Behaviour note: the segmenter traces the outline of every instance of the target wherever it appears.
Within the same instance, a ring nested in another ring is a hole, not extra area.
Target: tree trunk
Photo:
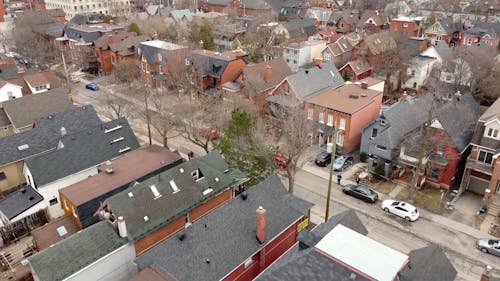
[[[163,137],[163,144],[164,148],[165,148],[169,149],[168,142],[168,138],[165,134]]]
[[[289,162],[287,165],[287,170],[286,168],[288,179],[288,183],[289,193],[293,194],[294,185],[295,175],[295,168],[291,167],[293,166],[289,166],[290,164]]]

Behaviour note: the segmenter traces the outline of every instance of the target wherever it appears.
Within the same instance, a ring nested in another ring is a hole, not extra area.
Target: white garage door
[[[467,190],[480,195],[484,195],[485,191],[485,189],[487,189],[489,185],[489,181],[476,177],[472,176],[469,177],[469,182],[467,188]]]

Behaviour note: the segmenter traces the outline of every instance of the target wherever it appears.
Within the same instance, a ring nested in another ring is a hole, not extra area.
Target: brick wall
[[[136,254],[137,256],[143,253],[168,238],[185,227],[186,221],[185,216],[180,216],[166,225],[155,231],[147,235],[147,236],[136,241],[135,246]]]
[[[232,189],[229,189],[210,199],[194,209],[189,212],[189,216],[190,222],[193,222],[220,206],[231,199],[232,197],[232,193],[233,193]]]

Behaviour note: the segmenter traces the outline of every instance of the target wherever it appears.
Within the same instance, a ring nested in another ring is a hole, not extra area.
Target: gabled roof
[[[183,19],[185,16],[189,21],[192,17],[192,15],[193,13],[188,9],[184,9],[180,10],[174,10],[170,11],[169,16],[175,20],[176,21],[184,20]]]
[[[141,56],[145,59],[148,64],[161,64],[169,61],[173,57],[179,56],[178,52],[185,50],[187,51],[187,47],[173,43],[160,40],[152,40],[148,41],[141,42],[135,51],[137,57]]]
[[[445,281],[454,281],[458,273],[445,254],[443,248],[435,244],[430,244],[430,245],[419,249],[413,250],[409,253],[409,263],[399,274],[399,280],[404,281],[432,281],[436,280]]]
[[[32,87],[42,86],[43,85],[50,84],[50,83],[43,73],[39,72],[35,73],[29,74],[25,74],[23,77],[27,84]]]
[[[287,192],[278,176],[272,175],[261,183],[247,190],[248,197],[244,201],[240,195],[192,224],[185,233],[185,237],[182,241],[174,236],[141,255],[136,261],[140,268],[144,268],[154,263],[168,272],[179,281],[219,280],[232,271],[250,257],[268,244],[271,240],[298,220],[308,211],[312,204],[298,198]],[[255,211],[260,206],[266,209],[266,242],[260,244],[255,237]],[[210,263],[205,262],[208,258]]]
[[[119,42],[116,42],[109,45],[109,47],[113,52],[117,52],[117,54],[121,56],[125,56],[134,55],[136,49],[139,45],[142,42],[151,40],[151,37],[147,35],[142,35],[138,36],[130,36]]]
[[[342,20],[346,22],[347,24],[352,25],[356,24],[359,20],[358,15],[355,14],[354,11],[350,10],[341,10],[343,11],[339,11],[332,13],[332,14],[329,21],[335,24],[337,24],[338,21]]]
[[[372,68],[368,62],[363,58],[359,58],[353,61],[350,61],[339,70],[341,71],[346,68],[345,67],[349,66],[354,72],[357,75],[359,75],[371,70]]]
[[[250,64],[246,66],[243,70],[243,78],[242,82],[243,86],[248,89],[252,93],[257,94],[265,90],[275,87],[289,75],[293,73],[290,68],[283,58],[277,58],[272,60],[255,64]],[[271,75],[269,82],[265,80],[265,71],[268,66],[270,67]]]
[[[332,13],[332,10],[330,9],[318,7],[312,7],[308,9],[305,16],[316,20],[324,22],[328,21]]]
[[[13,126],[19,129],[32,126],[35,120],[40,117],[62,112],[72,108],[73,104],[69,98],[68,94],[68,90],[62,89],[55,89],[39,94],[24,96],[21,98],[10,100],[3,103],[3,107]]]
[[[35,229],[31,230],[31,234],[33,237],[34,242],[37,249],[39,251],[43,250],[60,241],[76,233],[79,229],[74,217],[72,214],[67,214],[49,222],[49,223]]]
[[[65,24],[57,22],[58,23],[50,23],[40,24],[32,27],[35,32],[57,38],[62,36]]]
[[[338,56],[351,51],[353,48],[349,41],[346,37],[342,35],[334,42],[327,45],[327,48],[332,52],[333,56]]]
[[[368,36],[364,39],[365,43],[371,54],[376,55],[395,49],[397,45],[394,39],[390,34],[390,31],[380,31],[382,32],[375,33]]]
[[[331,88],[336,88],[344,85],[344,81],[335,65],[331,61],[321,63],[321,67],[315,66],[306,69],[300,70],[296,73],[289,75],[286,79],[293,90],[301,101],[305,101],[309,98],[318,94],[324,90]]]
[[[0,128],[11,126],[11,123],[6,114],[4,109],[2,108],[0,108]]]
[[[94,46],[99,49],[106,50],[110,49],[111,41],[118,43],[130,37],[136,36],[137,35],[133,32],[123,31],[116,31],[114,32],[110,32],[105,35],[107,36],[102,36],[93,42]]]
[[[71,109],[60,113],[53,114],[44,118],[37,119],[35,127],[28,131],[10,135],[0,138],[0,165],[6,164],[22,160],[49,150],[55,149],[59,140],[61,127],[65,127],[68,133],[73,133],[98,124],[101,122],[92,106],[89,105],[84,107]]]
[[[283,27],[287,30],[290,38],[297,38],[302,36],[306,36],[308,37],[317,34],[318,31],[315,25],[313,20],[309,18],[296,18],[286,22],[282,23]]]
[[[4,215],[9,220],[13,219],[35,205],[43,200],[43,198],[34,188],[28,185],[9,194],[5,197],[0,200],[0,213]]]
[[[229,0],[202,0],[202,3],[205,4],[211,5],[224,6],[228,6],[231,1]]]
[[[98,24],[74,25],[67,25],[64,29],[64,35],[68,38],[76,41],[90,44],[108,32],[112,32],[116,31],[125,30],[124,26],[113,25],[105,23],[100,23]]]
[[[389,22],[387,15],[378,11],[370,10],[365,10],[362,15],[360,21],[357,23],[362,25],[369,24],[367,21],[372,20],[372,24],[376,26],[382,26],[388,24]]]
[[[235,52],[229,51],[224,52],[220,53],[207,50],[193,50],[188,56],[193,65],[197,71],[206,76],[210,76],[218,78],[222,76],[228,64],[233,60],[242,59],[246,62],[246,54],[242,57],[238,57]]]
[[[102,221],[98,223],[82,230],[46,249],[28,258],[30,264],[33,271],[40,280],[62,280],[82,269],[115,250],[125,245],[127,240],[119,237],[112,224],[108,221]]]
[[[463,27],[463,23],[459,22],[454,22],[454,20],[450,17],[446,17],[438,19],[433,25],[432,25],[425,30],[426,33],[434,33],[435,31],[433,30],[434,26],[439,26],[444,30],[445,34],[451,34],[458,31],[462,30]]]
[[[136,240],[145,236],[200,204],[204,201],[221,192],[228,188],[237,181],[227,173],[221,171],[202,160],[195,158],[174,167],[127,189],[111,197],[106,200],[108,207],[115,216],[123,216],[126,222],[128,236],[130,240]],[[150,187],[154,185],[161,197],[156,198]],[[197,173],[204,176],[196,181],[193,177],[192,173]],[[145,216],[149,217],[147,221],[143,220]],[[210,153],[218,154],[217,150]],[[129,194],[133,194],[131,198]]]
[[[102,124],[86,128],[85,130],[63,136],[60,142],[63,146],[51,152],[30,158],[25,160],[25,164],[29,169],[33,178],[35,185],[39,188],[46,184],[100,164],[101,163],[119,156],[123,153],[133,150],[139,147],[137,139],[129,125],[126,118],[122,117]]]
[[[474,21],[470,24],[472,24],[473,28],[477,28],[485,30],[492,30],[496,36],[500,36],[500,23],[496,22],[475,21]]]

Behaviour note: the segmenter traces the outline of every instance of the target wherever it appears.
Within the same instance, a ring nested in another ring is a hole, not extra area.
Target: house
[[[0,191],[4,192],[10,189],[20,186],[26,182],[23,172],[24,160],[32,156],[41,154],[57,148],[60,137],[60,130],[63,126],[67,132],[76,132],[96,124],[100,124],[101,122],[92,106],[88,105],[83,107],[69,110],[59,113],[53,113],[43,118],[39,118],[36,122],[35,128],[27,131],[10,135],[0,138]]]
[[[32,94],[37,94],[49,91],[51,88],[52,90],[50,82],[44,74],[40,72],[36,73],[30,74],[25,74],[23,77],[26,83]]]
[[[143,76],[152,82],[155,87],[163,85],[166,86],[166,75],[174,66],[176,67],[184,63],[184,59],[188,52],[188,47],[160,40],[152,40],[141,42],[135,51],[135,55],[138,61],[139,66]]]
[[[226,0],[202,0],[199,4],[200,10],[207,12],[218,12],[220,13],[229,11],[233,11],[239,16],[247,16],[270,15],[276,16],[281,20],[286,20],[297,17],[304,16],[307,6],[302,0],[244,0],[240,1]]]
[[[33,31],[43,38],[44,38],[54,45],[55,47],[59,47],[62,45],[55,39],[62,38],[65,25],[65,22],[51,22],[47,23],[43,23],[32,27]]]
[[[337,33],[334,28],[330,28],[326,29],[320,30],[319,29],[318,34],[323,41],[325,41],[326,44],[329,44],[334,42],[342,36],[342,34],[341,33]]]
[[[401,17],[394,18],[390,20],[389,27],[390,30],[400,32],[410,37],[420,37],[422,32],[422,25],[424,18],[420,16],[416,17],[401,16]]]
[[[126,189],[131,185],[136,184],[161,172],[169,169],[181,163],[182,159],[179,155],[169,151],[168,149],[154,145],[137,149],[99,166],[97,174],[68,186],[59,190],[59,198],[65,214],[70,214],[74,216],[78,227],[81,229],[89,226],[99,221],[99,218],[96,213],[106,199]]]
[[[357,23],[356,30],[359,32],[370,32],[375,33],[379,32],[384,29],[387,29],[389,25],[389,20],[388,16],[383,13],[376,10],[365,10],[362,14],[360,19]]]
[[[331,62],[317,62],[321,64],[305,69],[301,70],[296,73],[289,75],[283,80],[270,92],[266,99],[267,103],[267,106],[272,105],[291,107],[296,106],[305,102],[309,99],[331,88],[337,88],[344,85],[344,81],[337,69]]]
[[[35,213],[39,210],[43,208],[43,203],[42,205],[43,198],[41,194],[36,191],[33,187],[27,185],[18,190],[13,192],[9,194],[5,197],[0,200],[0,226],[4,226],[21,219],[26,216],[28,216]]]
[[[127,239],[117,233],[114,226],[108,221],[102,221],[81,231],[80,231],[28,258],[28,262],[35,281],[48,281],[59,280],[63,281],[78,280],[126,281],[137,272],[137,268],[133,262],[135,255],[133,244],[128,243]]]
[[[50,247],[58,242],[63,240],[76,233],[80,230],[77,225],[75,219],[72,215],[65,215],[37,228],[33,229],[30,233],[33,238],[33,244],[35,248],[38,252]]]
[[[23,96],[22,91],[22,86],[16,85],[8,82],[4,80],[0,80],[0,103],[6,101],[13,99],[20,98]]]
[[[323,40],[310,40],[297,43],[291,43],[286,46],[283,50],[283,57],[289,66],[292,71],[296,72],[301,68],[310,64],[317,58],[321,56],[321,53],[324,49],[326,45]]]
[[[68,96],[67,90],[61,89],[56,89],[47,92],[42,95],[32,95],[24,96],[21,98],[14,99],[3,102],[3,107],[13,127],[14,132],[17,133],[29,130],[33,128],[36,119],[53,114],[65,111],[70,109],[74,106]]]
[[[434,46],[435,50],[442,59],[442,64],[439,70],[439,81],[442,83],[456,86],[457,87],[468,87],[471,85],[472,77],[472,72],[471,67],[467,61],[460,57],[455,58],[454,49],[449,47],[445,42],[439,42]]]
[[[384,9],[384,13],[392,18],[402,16],[407,16],[412,12],[412,8],[410,7],[406,1],[400,0],[395,0],[395,1],[388,3]]]
[[[395,55],[394,53],[397,45],[393,37],[391,36],[390,31],[383,31],[366,36],[362,42],[358,46],[352,50],[351,55],[351,61],[357,58],[360,56],[364,56],[373,69],[376,71],[383,66],[385,62],[395,60]]]
[[[135,52],[141,42],[150,41],[151,37],[147,35],[141,35],[139,36],[130,36],[126,38],[121,41],[109,44],[109,49],[111,52],[111,68],[116,64],[124,61],[131,60],[135,60]]]
[[[368,61],[363,58],[359,58],[351,61],[348,61],[345,65],[340,68],[339,71],[344,79],[349,80],[359,80],[369,77],[373,70]]]
[[[279,42],[281,40],[283,41],[294,42],[300,42],[304,41],[309,40],[311,36],[317,35],[318,31],[313,20],[309,18],[298,18],[285,22],[278,23],[274,28],[273,33]]]
[[[24,174],[27,182],[37,189],[43,196],[51,218],[56,218],[63,215],[63,207],[68,207],[62,205],[59,200],[59,189],[63,188],[85,179],[98,173],[98,166],[102,163],[113,159],[139,147],[138,141],[126,119],[122,117],[108,122],[88,127],[85,130],[68,134],[65,127],[60,129],[60,139],[56,149],[50,152],[30,157],[24,161]],[[72,214],[76,217],[76,212]]]
[[[500,39],[500,23],[496,22],[494,23],[492,22],[474,21],[469,28],[464,29],[462,39],[460,45],[468,46],[469,45],[486,45],[492,47],[497,47],[499,43]]]
[[[172,19],[176,22],[184,22],[182,21],[190,22],[192,19],[192,15],[193,13],[188,9],[181,9],[179,10],[171,10],[167,15],[163,14],[162,16],[167,17]],[[160,10],[160,13],[162,13],[162,10]]]
[[[311,143],[317,143],[322,145],[333,141],[335,126],[337,131],[336,142],[338,151],[347,153],[358,147],[361,141],[361,129],[379,116],[382,100],[383,92],[369,89],[367,83],[361,84],[346,84],[337,88],[331,88],[311,98],[306,101],[305,110],[310,121],[311,135]]]
[[[360,18],[360,15],[358,11],[350,10],[341,10],[339,11],[333,12],[328,22],[328,26],[333,27],[339,33],[347,33],[354,32],[356,25]]]
[[[228,23],[216,24],[213,29],[214,45],[214,50],[221,52],[233,50],[233,46],[237,43],[236,39],[242,39],[244,33],[246,32],[247,28],[243,23],[238,21]]]
[[[438,20],[424,31],[424,35],[427,39],[429,43],[434,44],[437,42],[442,41],[451,46],[455,46],[459,44],[462,39],[463,31],[464,27],[462,22],[455,22],[452,18],[446,17]]]
[[[255,64],[249,64],[242,70],[241,87],[242,87],[241,92],[248,97],[261,109],[265,108],[267,95],[280,83],[289,75],[293,73],[283,57]]]
[[[25,1],[26,10],[44,10],[46,9],[45,4],[46,3],[42,0],[25,0],[24,3]]]
[[[204,91],[210,89],[220,89],[226,82],[235,82],[242,72],[243,68],[247,65],[248,61],[247,55],[243,51],[239,50],[222,52],[223,53],[204,50],[194,50],[186,57],[186,66],[192,70],[198,81],[200,88]]]
[[[307,11],[305,15],[305,16],[314,20],[318,29],[325,29],[327,26],[329,20],[333,12],[331,9],[319,7],[310,7]]]
[[[498,133],[500,129],[500,99],[497,99],[480,117],[478,121],[472,138],[470,142],[471,152],[465,165],[465,169],[460,188],[460,192],[469,191],[480,195],[484,195],[489,193],[494,194],[500,192],[500,176],[499,172],[500,166],[500,161],[497,157],[500,146],[500,137]]]
[[[297,241],[298,231],[308,225],[308,220],[305,216],[312,204],[302,200],[287,192],[278,176],[273,175],[254,187],[250,188],[244,193],[195,222],[178,235],[164,241],[140,256],[135,260],[139,267],[143,269],[155,264],[179,281],[218,280],[251,280],[272,263]]]
[[[366,236],[368,232],[359,219],[354,211],[348,210],[331,217],[328,221],[317,226],[312,231],[302,230],[299,234],[298,242],[275,262],[253,280],[260,281],[290,281],[309,280],[313,281],[328,280],[346,281],[351,280],[374,280],[429,281],[437,280],[450,281],[455,280],[457,272],[445,254],[442,248],[434,244],[418,249],[410,251],[408,256],[386,246]],[[345,247],[349,247],[350,251],[344,251]],[[361,256],[365,259],[356,259]]]
[[[330,61],[334,63],[336,67],[340,68],[346,64],[349,61],[353,47],[345,35],[341,35],[338,39],[328,44],[323,50],[321,56],[324,61]]]
[[[436,68],[442,65],[442,59],[441,57],[432,44],[431,46],[417,56],[412,58],[409,63],[407,69],[407,75],[408,79],[404,83],[405,87],[416,90],[416,91],[420,91],[421,87],[425,85],[431,75],[432,71]]]
[[[238,170],[229,168],[219,151],[214,150],[200,158],[194,158],[175,167],[130,187],[106,200],[102,209],[103,215],[113,221],[122,216],[126,222],[128,239],[134,242],[137,255],[141,255],[159,243],[183,229],[187,223],[194,222],[233,198],[242,184],[247,181],[246,176]]]
[[[112,62],[112,55],[111,44],[120,42],[130,37],[136,36],[135,32],[119,31],[117,32],[110,32],[105,35],[107,36],[102,36],[96,40],[92,43],[93,51],[97,58],[98,66],[100,70],[105,73],[110,73],[113,67]]]

